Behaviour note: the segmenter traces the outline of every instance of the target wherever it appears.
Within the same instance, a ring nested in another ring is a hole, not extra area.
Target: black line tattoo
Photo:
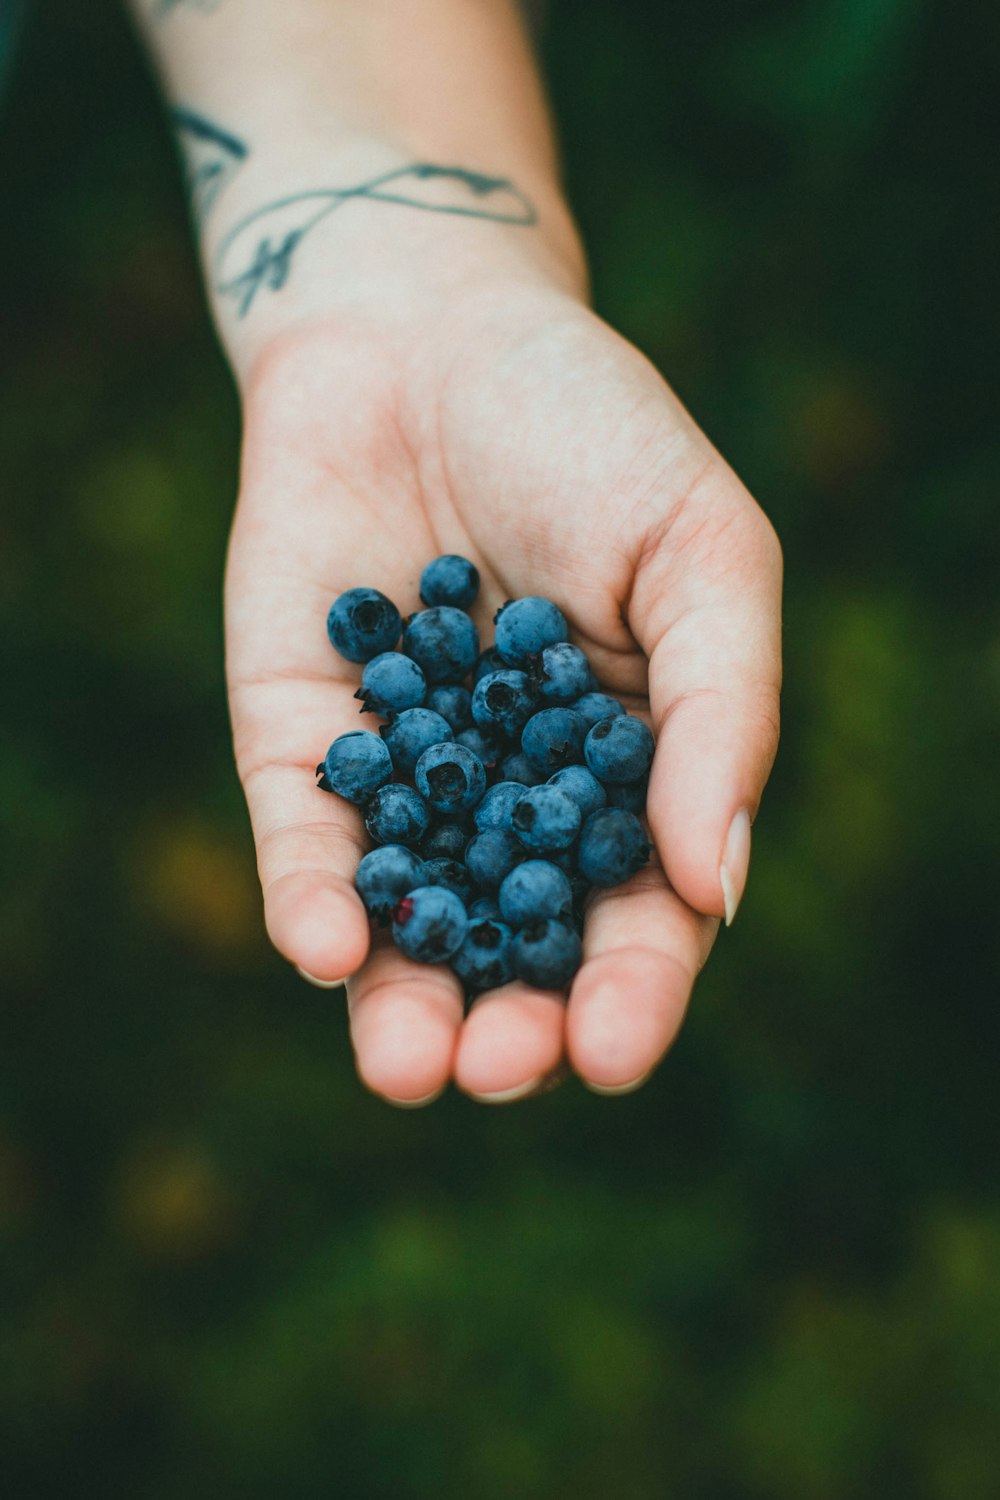
[[[193,217],[198,224],[202,223],[218,196],[240,164],[249,154],[248,147],[242,140],[191,109],[179,105],[171,111],[172,122],[184,149],[187,185]]]
[[[416,163],[386,172],[354,187],[301,192],[275,201],[241,219],[224,237],[215,256],[216,291],[236,301],[237,317],[244,318],[262,287],[277,293],[287,282],[296,248],[317,225],[350,200],[357,199],[518,226],[531,226],[537,222],[537,213],[529,198],[508,180],[453,167]],[[492,206],[476,206],[475,199],[493,199]]]

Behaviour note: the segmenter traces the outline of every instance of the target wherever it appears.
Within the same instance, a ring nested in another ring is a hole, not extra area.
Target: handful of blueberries
[[[554,602],[534,595],[506,602],[495,616],[495,643],[483,650],[468,610],[479,590],[479,575],[471,561],[448,554],[429,563],[421,575],[420,597],[426,607],[403,621],[396,606],[377,589],[353,587],[334,601],[326,621],[330,641],[341,656],[364,667],[357,699],[385,720],[378,733],[362,730],[339,735],[316,770],[320,786],[359,806],[376,847],[361,859],[355,884],[373,921],[386,926],[405,955],[423,963],[449,962],[471,996],[517,977],[536,987],[565,988],[580,965],[584,897],[592,887],[618,886],[646,863],[651,848],[640,820],[654,748],[653,733],[614,698],[600,691],[584,652],[568,642],[568,622]]]

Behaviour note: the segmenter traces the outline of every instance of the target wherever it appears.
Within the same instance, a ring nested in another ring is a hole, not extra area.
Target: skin
[[[226,578],[227,665],[236,758],[254,827],[268,933],[289,962],[324,983],[346,978],[351,1035],[361,1080],[388,1101],[412,1105],[432,1100],[451,1081],[474,1097],[525,1097],[572,1067],[589,1086],[618,1092],[644,1079],[671,1045],[726,906],[721,868],[733,817],[755,814],[777,745],[781,552],[767,519],[649,362],[590,312],[580,248],[556,180],[542,102],[522,31],[510,6],[426,0],[419,43],[438,59],[465,26],[495,26],[470,54],[492,59],[481,90],[441,107],[450,79],[469,75],[446,67],[425,101],[408,71],[397,134],[412,159],[459,160],[448,133],[463,108],[507,137],[511,175],[539,210],[536,228],[465,220],[357,201],[302,243],[286,287],[260,298],[243,320],[216,298],[215,313],[244,401],[244,454]],[[558,602],[605,689],[651,720],[657,739],[648,810],[659,857],[625,886],[590,898],[583,961],[568,998],[515,983],[481,998],[467,1017],[450,971],[412,964],[380,936],[373,940],[352,876],[367,843],[359,811],[316,789],[313,770],[333,737],[359,725],[354,694],[361,671],[332,653],[323,626],[331,599],[358,583],[381,588],[405,613],[415,608],[421,567],[442,551],[469,556],[483,577],[474,613],[484,644],[492,638],[492,614],[505,599],[532,592]],[[308,52],[308,74],[335,12],[349,33],[350,144],[294,156],[296,181],[346,181],[361,156],[378,170],[386,138],[358,147],[367,69],[390,95],[392,33],[367,29],[387,8],[297,4],[298,20],[323,15]],[[228,188],[203,244],[210,285],[213,247],[238,216],[286,190],[283,178],[254,179],[252,164]],[[209,87],[204,50],[186,35],[176,52],[156,42],[170,88]],[[729,895],[740,897],[748,852],[737,839]],[[239,27],[242,6],[197,24]],[[494,139],[474,160],[494,160]]]
[[[672,1040],[724,909],[718,869],[731,817],[743,806],[755,811],[776,741],[779,552],[767,520],[648,364],[584,308],[562,295],[531,290],[506,298],[499,319],[475,296],[415,337],[366,326],[312,330],[266,359],[249,394],[243,488],[233,532],[227,587],[228,662],[236,752],[257,838],[268,928],[277,948],[305,971],[327,981],[347,975],[353,1039],[361,1078],[376,1092],[401,1101],[424,1098],[452,1079],[472,1094],[504,1092],[556,1071],[565,1055],[587,1082],[620,1087],[649,1072]],[[484,581],[475,616],[485,637],[495,608],[507,597],[534,592],[558,599],[604,684],[633,708],[649,708],[659,741],[650,790],[649,817],[663,862],[593,900],[586,925],[585,960],[565,1008],[560,998],[516,984],[481,999],[463,1022],[459,985],[445,969],[418,969],[380,941],[370,952],[368,924],[350,881],[365,845],[359,813],[313,788],[311,772],[326,742],[356,724],[355,669],[332,655],[322,628],[334,595],[363,578],[410,608],[424,559],[453,550],[473,559]]]

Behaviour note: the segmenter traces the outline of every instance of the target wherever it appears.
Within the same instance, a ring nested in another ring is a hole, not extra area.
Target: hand
[[[656,1065],[679,1028],[695,976],[706,959],[722,915],[732,916],[746,877],[749,831],[775,752],[778,730],[781,553],[769,522],[647,361],[573,298],[538,286],[476,284],[431,313],[384,320],[356,311],[288,336],[259,360],[246,392],[244,468],[227,574],[228,669],[237,762],[252,815],[270,938],[290,961],[321,981],[347,978],[351,1030],[360,1076],[371,1089],[400,1104],[433,1098],[451,1079],[470,1094],[513,1097],[556,1075],[565,1057],[590,1086],[617,1091],[640,1080]],[[583,962],[566,1005],[562,998],[515,982],[480,999],[465,1020],[459,983],[448,969],[413,965],[382,937],[373,943],[352,876],[367,843],[358,811],[315,787],[314,768],[338,733],[378,722],[359,718],[354,694],[361,670],[337,658],[326,638],[324,617],[335,595],[356,584],[379,587],[406,613],[418,607],[417,581],[424,562],[444,551],[464,553],[481,569],[483,595],[474,610],[484,645],[492,639],[492,615],[504,599],[533,592],[558,602],[605,688],[650,717],[657,736],[648,816],[660,857],[625,886],[590,898]]]

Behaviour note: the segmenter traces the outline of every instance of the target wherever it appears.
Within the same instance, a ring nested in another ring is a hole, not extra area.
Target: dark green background
[[[653,1083],[628,1100],[600,1101],[573,1084],[526,1106],[490,1112],[451,1095],[426,1113],[395,1113],[355,1083],[340,998],[304,987],[261,937],[251,844],[230,760],[222,686],[219,583],[239,445],[236,401],[205,321],[170,143],[134,43],[114,6],[40,5],[27,29],[1,132],[0,626],[3,642],[0,1186],[0,1445],[4,1494],[23,1496],[439,1497],[733,1500],[990,1500],[998,1491],[1000,1236],[996,1112],[1000,691],[996,238],[989,231],[1000,14],[994,0],[793,0],[777,4],[566,0],[552,8],[546,47],[575,203],[589,240],[600,310],[653,356],[774,518],[788,562],[786,738],[759,826],[746,906],[706,971],[682,1039]]]

